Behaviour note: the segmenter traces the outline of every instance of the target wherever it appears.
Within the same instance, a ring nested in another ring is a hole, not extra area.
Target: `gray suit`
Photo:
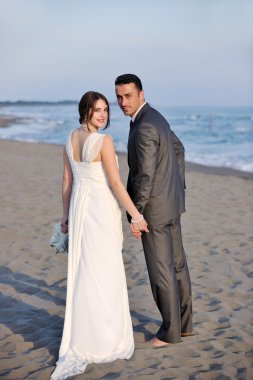
[[[171,131],[168,123],[158,111],[145,104],[138,113],[130,128],[128,144],[128,154],[129,174],[127,188],[128,192],[137,208],[144,216],[148,224],[150,233],[142,233],[142,240],[153,296],[162,316],[163,322],[156,336],[161,340],[174,343],[181,341],[181,332],[192,332],[192,310],[191,287],[189,274],[181,237],[180,214],[185,211],[184,170],[184,147],[175,134]]]

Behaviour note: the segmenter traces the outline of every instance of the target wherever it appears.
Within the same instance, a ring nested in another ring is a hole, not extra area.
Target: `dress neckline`
[[[85,163],[85,161],[76,161],[73,156],[72,136],[73,133],[76,129],[72,131],[71,130],[69,142],[70,143],[71,157],[72,159],[76,164]],[[87,142],[93,135],[97,136],[101,136],[102,135],[97,132],[94,132],[90,133],[84,142],[82,149],[81,156],[83,160],[83,157],[84,147],[85,147]],[[92,161],[94,162],[89,162],[89,164],[95,164],[100,163],[101,165],[101,161]]]

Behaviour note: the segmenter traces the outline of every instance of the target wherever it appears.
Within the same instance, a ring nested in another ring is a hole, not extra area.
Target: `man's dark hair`
[[[118,76],[115,81],[115,85],[120,85],[134,83],[139,91],[142,91],[142,85],[141,81],[138,76],[137,76],[134,74],[124,74],[119,76]]]

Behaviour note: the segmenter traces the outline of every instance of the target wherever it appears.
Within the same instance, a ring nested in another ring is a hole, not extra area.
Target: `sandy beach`
[[[153,380],[180,379],[198,380],[253,379],[253,199],[253,175],[234,170],[210,168],[187,163],[186,190],[187,213],[182,216],[183,237],[192,282],[195,336],[182,339],[181,343],[162,349],[144,349],[141,344],[155,333],[160,323],[160,317],[152,298],[141,243],[130,236],[127,220],[123,211],[124,246],[123,255],[127,278],[136,349],[130,361],[120,360],[106,364],[96,364],[88,366],[88,372],[74,378],[91,380],[100,379],[108,380],[115,379]],[[66,288],[67,256],[54,253],[49,245],[53,224],[59,220],[61,213],[62,146],[0,140],[1,179],[0,184],[1,209],[0,232],[1,253],[0,274],[1,278],[0,309],[0,378],[4,380],[19,380],[23,379],[48,380],[57,359],[63,324]],[[118,154],[122,179],[126,182],[127,170],[126,155]]]

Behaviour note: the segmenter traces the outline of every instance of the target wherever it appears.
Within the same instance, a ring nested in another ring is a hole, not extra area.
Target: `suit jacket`
[[[176,217],[185,211],[184,172],[184,148],[181,142],[171,130],[169,124],[161,114],[146,103],[137,114],[134,122],[129,131],[128,148],[128,157],[129,173],[127,187],[129,194],[137,208],[144,216],[150,226],[165,223]],[[128,219],[130,222],[130,217],[128,214]]]

